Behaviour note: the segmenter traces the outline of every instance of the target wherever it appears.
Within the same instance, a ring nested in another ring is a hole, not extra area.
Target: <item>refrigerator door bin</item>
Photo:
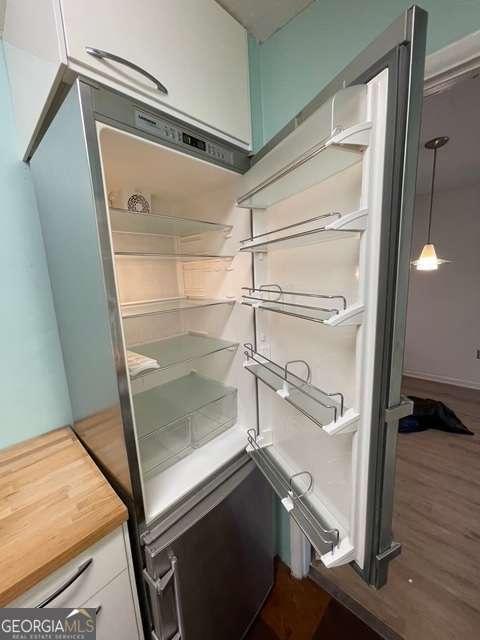
[[[244,368],[251,373],[279,396],[293,406],[316,425],[331,435],[355,431],[358,422],[359,414],[352,409],[345,409],[343,393],[338,392],[326,393],[311,383],[311,376],[309,364],[302,360],[291,361],[282,366],[254,351],[251,345],[246,344]],[[294,364],[302,364],[308,373],[305,379],[293,373],[288,367]]]
[[[327,295],[308,292],[301,292],[285,290],[278,284],[270,284],[257,287],[242,287],[247,293],[242,294],[242,304],[255,308],[306,320],[330,326],[336,326],[354,324],[361,324],[363,316],[363,305],[357,302],[347,306],[347,299],[341,295]],[[324,306],[329,303],[329,307]]]
[[[371,124],[367,119],[367,93],[365,85],[357,85],[340,90],[319,108],[311,117],[315,119],[317,143],[304,149],[306,140],[302,136],[300,128],[291,134],[291,141],[295,140],[288,158],[282,152],[281,145],[274,153],[275,161],[270,163],[269,170],[265,171],[265,166],[256,165],[248,172],[245,184],[250,188],[237,199],[238,206],[258,209],[267,208],[328,178],[361,161],[363,151],[369,144]]]
[[[337,551],[340,540],[340,534],[338,529],[326,526],[321,519],[308,504],[309,497],[313,484],[313,479],[309,471],[300,471],[286,476],[269,451],[272,447],[272,443],[268,441],[268,434],[259,437],[254,429],[249,429],[247,435],[247,451],[277,494],[281,500],[282,505],[288,512],[315,547],[316,551],[321,555],[333,554]]]
[[[242,240],[240,251],[266,253],[271,250],[288,249],[352,237],[365,230],[367,226],[368,209],[361,209],[344,215],[334,212],[318,216],[281,227],[276,227]],[[322,225],[319,220],[326,220]]]

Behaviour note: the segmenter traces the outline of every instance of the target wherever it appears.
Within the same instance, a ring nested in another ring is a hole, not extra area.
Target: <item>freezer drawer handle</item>
[[[158,91],[165,95],[168,95],[168,90],[160,81],[151,74],[131,61],[106,51],[92,47],[86,47],[86,52],[92,56],[102,60],[110,60],[126,66],[142,75],[153,83],[157,87]]]
[[[183,621],[180,598],[177,569],[178,561],[176,555],[171,555],[170,558],[171,567],[161,578],[155,579],[152,578],[146,569],[144,569],[143,574],[145,580],[155,591],[157,595],[161,595],[172,579],[174,580],[174,589],[175,607],[177,620],[178,630],[171,640],[180,640],[184,638]],[[154,638],[154,632],[152,632],[152,638]]]
[[[75,573],[71,576],[62,584],[51,594],[44,600],[34,608],[44,608],[57,597],[62,593],[78,579],[87,569],[93,562],[92,557],[80,565]]]

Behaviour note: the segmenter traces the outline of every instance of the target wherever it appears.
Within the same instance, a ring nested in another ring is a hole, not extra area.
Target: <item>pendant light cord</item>
[[[435,178],[436,168],[437,148],[435,148],[434,151],[433,165],[432,176],[431,188],[430,201],[429,218],[428,227],[427,244],[431,244],[431,232],[432,216],[433,204],[434,190]]]

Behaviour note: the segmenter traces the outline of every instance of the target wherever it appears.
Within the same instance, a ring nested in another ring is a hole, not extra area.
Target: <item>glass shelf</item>
[[[228,395],[236,394],[236,388],[226,386],[215,380],[207,378],[192,372],[187,375],[146,391],[133,395],[137,430],[139,437],[143,438],[164,427],[201,409],[207,405]]]
[[[121,310],[122,318],[126,319],[143,316],[156,315],[161,313],[181,311],[205,307],[221,305],[233,305],[236,301],[232,299],[191,298],[187,297],[182,298],[134,303],[126,303],[121,306]]]
[[[222,255],[197,254],[193,255],[178,253],[175,254],[171,253],[167,253],[136,249],[137,250],[115,250],[114,253],[117,256],[146,257],[187,262],[191,262],[209,260],[214,260],[228,263],[232,261],[234,257],[233,255],[226,256]]]
[[[110,208],[110,219],[113,232],[121,232],[139,234],[165,235],[179,237],[184,237],[213,232],[222,232],[226,234],[231,232],[232,226],[199,220],[160,215],[151,213],[147,214],[143,213],[133,213],[123,209]]]
[[[271,250],[284,249],[311,245],[324,241],[329,241],[349,237],[362,231],[366,228],[368,211],[363,209],[345,215],[335,212],[318,216],[286,226],[277,228],[242,240],[240,251],[265,253]]]
[[[153,360],[157,366],[133,377],[138,377],[154,371],[167,368],[173,365],[185,362],[223,351],[228,349],[232,350],[238,348],[238,343],[193,333],[187,333],[158,341],[130,347],[129,350]]]
[[[368,146],[371,126],[370,122],[363,121],[339,131],[334,130],[332,134],[311,147],[291,162],[255,185],[237,200],[237,206],[247,208],[267,208],[277,203],[305,190],[362,161],[364,149]],[[251,182],[255,175],[262,176],[261,161],[249,171]]]
[[[288,365],[294,363],[288,363],[282,366],[268,359],[254,351],[251,345],[245,345],[246,369],[312,421],[319,427],[323,427],[339,420],[344,415],[344,402],[342,393],[328,394],[312,384],[310,380],[310,367],[305,361],[295,361],[296,365],[303,364],[308,372],[305,380],[288,370]]]
[[[158,473],[234,425],[237,418],[237,390],[192,372],[187,375],[150,390],[134,395],[133,399],[136,425],[143,470],[146,475]]]

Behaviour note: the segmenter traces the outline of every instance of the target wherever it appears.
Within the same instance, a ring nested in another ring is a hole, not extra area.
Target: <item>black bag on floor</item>
[[[430,399],[426,399],[413,396],[408,396],[414,402],[413,415],[403,418],[399,422],[399,433],[409,433],[433,429],[454,433],[469,435],[475,434],[463,424],[451,409],[450,409],[442,402]]]

